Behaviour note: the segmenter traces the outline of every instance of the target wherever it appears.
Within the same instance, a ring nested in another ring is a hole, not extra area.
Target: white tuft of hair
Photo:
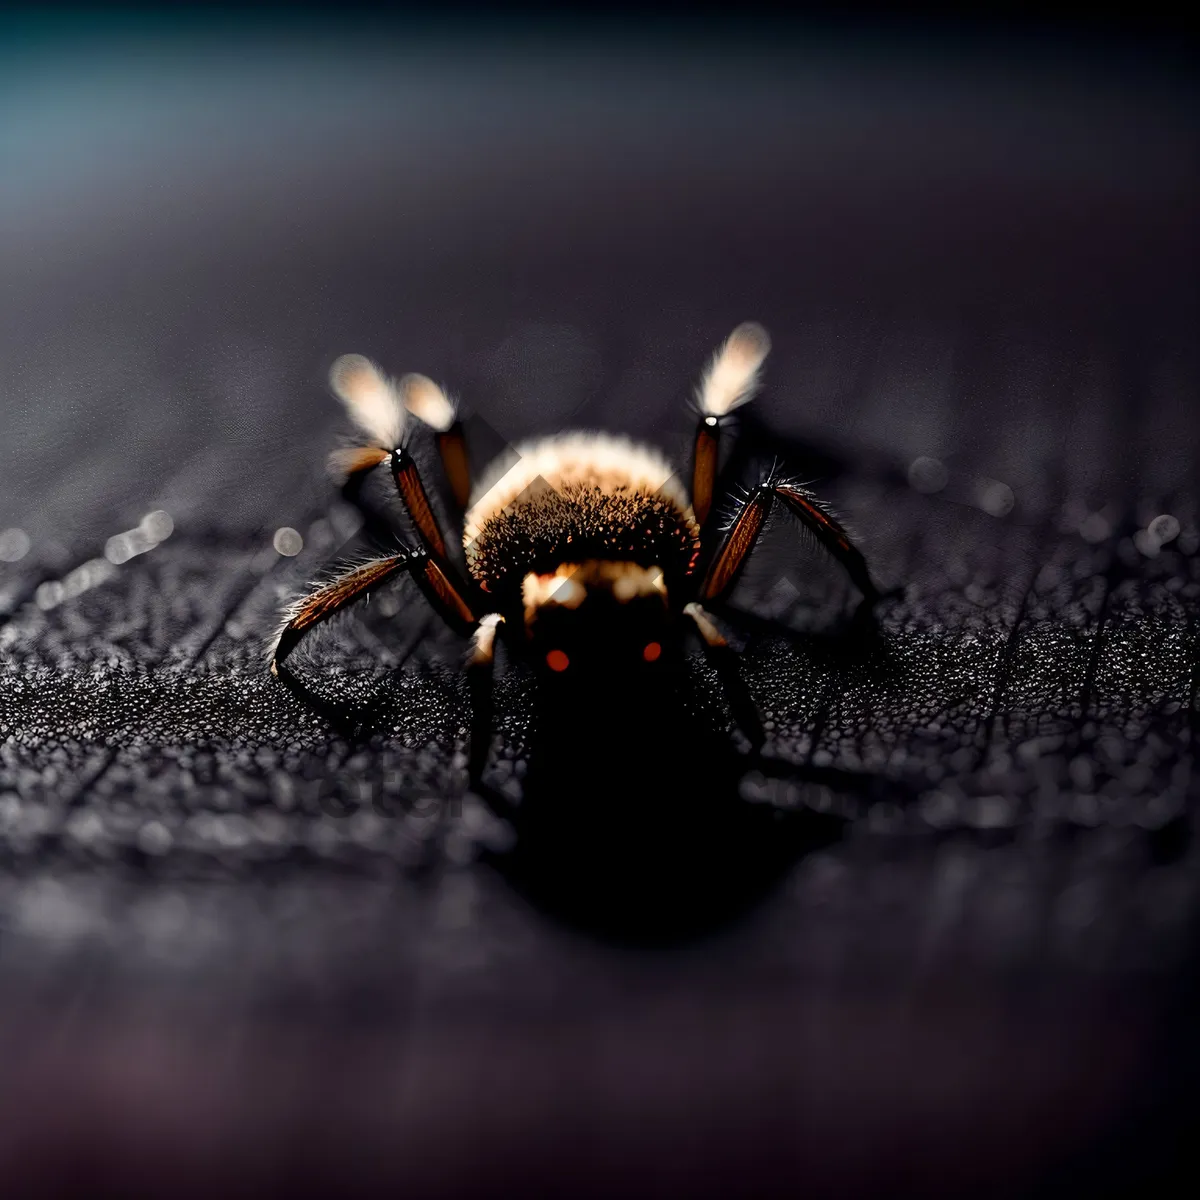
[[[399,382],[399,391],[407,411],[427,425],[441,432],[447,431],[454,422],[456,414],[454,403],[444,390],[431,379],[422,374],[406,374]]]
[[[770,348],[770,339],[766,330],[755,322],[745,322],[736,328],[714,356],[700,383],[697,393],[697,399],[703,413],[712,416],[724,416],[752,398],[758,387],[760,370]]]
[[[489,665],[494,659],[495,644],[498,626],[504,623],[504,617],[497,613],[490,613],[481,617],[472,636],[472,647],[467,661],[473,665]]]
[[[371,440],[373,444],[389,451],[398,448],[403,440],[405,409],[394,383],[373,363],[363,355],[349,354],[337,358],[330,371],[330,385],[343,404],[352,420]]]

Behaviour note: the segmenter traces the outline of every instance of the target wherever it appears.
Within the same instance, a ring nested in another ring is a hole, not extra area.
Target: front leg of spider
[[[346,355],[336,361],[330,374],[330,384],[366,442],[333,452],[330,467],[343,481],[343,495],[361,508],[361,488],[371,470],[387,462],[402,504],[420,539],[420,547],[386,555],[346,569],[291,606],[273,648],[271,672],[293,687],[302,690],[309,701],[326,710],[284,663],[308,632],[404,572],[413,578],[435,611],[456,633],[479,633],[474,611],[474,595],[450,561],[445,535],[439,527],[421,477],[404,440],[407,419],[411,414],[437,431],[439,448],[456,502],[460,503],[471,486],[461,427],[447,393],[423,375],[407,375],[397,383],[361,355]],[[491,701],[474,688],[483,719],[490,721]],[[375,535],[394,536],[393,531],[375,516]],[[487,735],[473,738],[487,753]],[[487,628],[494,637],[494,624]]]
[[[414,416],[436,431],[440,456],[456,505],[462,506],[471,484],[461,422],[457,419],[454,403],[443,389],[424,375],[410,374],[395,382],[366,357],[352,353],[337,359],[330,372],[330,384],[367,443],[334,450],[329,461],[330,471],[341,483],[343,496],[362,510],[370,523],[379,524],[379,519],[362,501],[363,482],[374,468],[388,462],[394,486],[424,548],[452,575],[446,539],[438,523],[426,489],[406,441],[408,416]],[[465,590],[461,580],[455,580],[461,590]]]
[[[286,615],[286,620],[275,641],[271,659],[271,673],[279,675],[288,657],[307,634],[352,604],[368,596],[370,592],[404,572],[412,577],[436,611],[455,631],[464,632],[474,624],[474,617],[468,604],[442,570],[439,564],[422,550],[406,550],[349,567],[293,604]]]
[[[483,788],[483,773],[488,759],[494,710],[493,679],[497,630],[503,623],[503,617],[495,612],[484,616],[479,622],[472,636],[472,645],[466,668],[472,711],[472,726],[470,735],[468,757],[468,777],[471,787],[478,792]]]
[[[690,619],[701,639],[707,660],[716,672],[730,706],[734,720],[749,741],[754,752],[760,752],[766,741],[766,734],[756,705],[738,670],[737,654],[722,635],[712,617],[700,604],[693,602],[685,606],[684,612]]]
[[[762,366],[770,349],[770,338],[762,326],[752,322],[746,322],[737,327],[712,358],[696,392],[696,403],[699,413],[693,448],[692,503],[695,516],[700,525],[702,541],[708,550],[716,528],[714,501],[716,497],[722,427],[732,413],[751,399],[757,390]]]

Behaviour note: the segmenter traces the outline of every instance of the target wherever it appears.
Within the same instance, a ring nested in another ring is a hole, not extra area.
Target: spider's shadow
[[[542,780],[527,785],[520,807],[507,811],[516,836],[512,850],[485,856],[516,891],[550,919],[603,940],[625,945],[662,946],[694,940],[733,924],[769,897],[803,856],[838,842],[846,827],[845,817],[803,806],[786,808],[743,800],[739,785],[751,768],[787,782],[790,790],[809,781],[834,790],[857,790],[865,781],[834,778],[839,774],[747,760],[728,746],[700,757],[667,759],[673,792],[659,790],[667,771],[635,780],[631,788],[599,786],[585,765],[555,787]]]
[[[600,692],[590,685],[572,700],[561,696],[537,706],[522,799],[516,807],[493,793],[483,797],[514,829],[513,849],[488,858],[517,891],[550,917],[600,938],[625,944],[661,945],[693,939],[730,924],[769,897],[803,856],[840,840],[851,815],[864,804],[883,799],[903,803],[910,799],[899,782],[875,775],[787,762],[737,750],[724,725],[690,702],[687,693],[697,682],[679,677],[670,692],[635,696],[626,691]],[[816,644],[842,662],[872,660],[886,666],[886,651],[875,625],[862,615],[835,634],[813,635],[771,629],[791,639]],[[756,773],[770,802],[753,802],[742,794],[751,772]]]
[[[682,673],[659,692],[637,694],[618,686],[605,691],[592,682],[575,693],[540,704],[534,689],[529,751],[519,805],[485,784],[477,793],[512,829],[511,849],[483,855],[520,895],[553,920],[604,939],[624,944],[663,945],[694,939],[732,923],[766,899],[805,855],[835,843],[846,829],[848,812],[874,800],[906,801],[898,783],[883,777],[789,762],[739,751],[712,707],[696,703],[699,680]],[[865,609],[833,633],[799,633],[731,608],[726,615],[753,635],[770,634],[817,649],[835,664],[869,661],[886,670],[886,647]],[[347,740],[362,744],[388,727],[386,685],[366,704],[348,710],[321,698],[293,675],[286,681]],[[744,783],[753,771],[783,803],[753,802],[743,797]]]
[[[732,486],[752,481],[762,465],[773,462],[783,463],[788,471],[804,479],[829,481],[851,476],[870,479],[902,488],[908,488],[907,472],[891,455],[858,451],[852,460],[843,448],[809,439],[801,435],[787,435],[769,425],[753,404],[735,412],[736,436],[721,471],[721,489],[726,492]]]

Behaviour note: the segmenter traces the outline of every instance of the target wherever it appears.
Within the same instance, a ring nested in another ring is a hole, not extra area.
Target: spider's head
[[[667,665],[675,650],[666,586],[661,569],[628,563],[590,560],[582,563],[562,564],[551,574],[528,573],[523,580],[522,595],[527,646],[536,671],[561,682],[621,679],[635,686],[640,679],[648,683]]]

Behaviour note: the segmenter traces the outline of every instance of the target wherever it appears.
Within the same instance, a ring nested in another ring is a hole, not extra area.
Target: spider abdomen
[[[653,450],[624,440],[595,435],[567,435],[543,440],[518,449],[518,460],[481,492],[467,515],[464,542],[469,569],[483,588],[494,595],[517,589],[528,572],[551,572],[562,562],[592,560],[620,561],[660,567],[669,581],[689,572],[699,548],[699,532],[691,507],[669,464]]]

